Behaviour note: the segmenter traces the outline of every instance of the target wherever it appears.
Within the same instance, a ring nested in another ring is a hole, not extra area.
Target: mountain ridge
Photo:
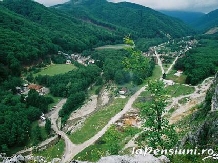
[[[209,13],[204,15],[194,22],[193,21],[192,26],[201,31],[206,31],[210,29],[218,26],[218,9],[217,9],[215,10],[214,10],[210,12]]]
[[[74,1],[69,2],[61,5],[57,5],[53,6],[55,8],[64,12],[68,12],[72,15],[76,15],[82,18],[99,20],[99,21],[123,27],[128,28],[135,31],[138,35],[142,35],[142,37],[165,37],[168,33],[172,35],[172,37],[180,37],[189,33],[190,34],[192,30],[181,21],[177,19],[173,18],[169,18],[169,17],[154,10],[137,4],[126,2],[115,3],[109,2],[105,0],[96,0],[92,1],[83,1],[80,3],[75,5]],[[158,29],[157,26],[161,27],[161,30]],[[128,20],[131,19],[131,23],[130,20]]]
[[[204,15],[206,14],[200,12],[196,12],[184,11],[180,11],[174,10],[176,11],[171,10],[173,11],[169,10],[157,10],[160,12],[169,16],[181,19],[183,21],[186,23],[190,24],[194,22],[192,21],[195,21]]]

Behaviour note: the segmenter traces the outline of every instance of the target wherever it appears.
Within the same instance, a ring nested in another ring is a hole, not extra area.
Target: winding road
[[[109,127],[122,117],[123,115],[129,111],[132,107],[133,102],[137,99],[140,94],[145,90],[146,86],[145,86],[140,89],[134,94],[132,95],[122,110],[113,117],[111,119],[104,128],[91,138],[83,143],[81,144],[73,144],[66,134],[66,133],[60,130],[57,125],[58,115],[58,113],[59,111],[66,102],[66,99],[62,99],[57,105],[56,109],[52,111],[52,112],[49,118],[51,119],[52,127],[53,130],[64,139],[65,143],[65,149],[61,162],[65,163],[71,161],[75,155],[82,151],[86,148],[91,145],[101,137],[105,134]]]
[[[88,140],[81,144],[73,144],[65,132],[62,131],[58,128],[57,121],[59,117],[58,113],[66,102],[67,99],[63,99],[56,105],[57,107],[50,113],[49,117],[51,120],[52,128],[57,134],[61,136],[62,140],[63,138],[65,142],[65,150],[61,160],[62,163],[70,162],[74,157],[75,156],[89,146],[93,144],[101,137],[105,134],[109,127],[117,121],[132,108],[132,105],[141,93],[145,90],[146,86],[141,87],[136,93],[131,96],[126,104],[122,110],[113,117],[111,119],[104,128],[99,131],[98,133]],[[193,94],[179,97],[173,99],[173,103],[168,107],[171,108],[174,104],[178,103],[178,100],[183,98],[186,97],[195,97],[199,95],[199,93],[200,89],[204,88],[204,90],[207,90],[210,84],[206,80],[202,83],[201,87],[195,87],[195,91]],[[157,58],[158,61],[158,65],[162,68],[161,69],[163,75],[164,71],[161,60],[160,59],[155,49],[155,54]],[[168,73],[176,62],[178,58],[177,56],[174,61],[167,71],[166,73]]]
[[[54,131],[59,135],[60,135],[63,140],[64,138],[65,144],[65,149],[64,154],[62,158],[62,161],[60,162],[65,162],[65,157],[69,157],[69,156],[74,148],[75,146],[75,144],[73,144],[66,134],[67,133],[65,133],[59,129],[57,125],[57,121],[59,116],[58,113],[63,106],[66,102],[66,99],[62,99],[56,106],[57,106],[55,110],[54,109],[50,117],[52,126],[51,126]]]

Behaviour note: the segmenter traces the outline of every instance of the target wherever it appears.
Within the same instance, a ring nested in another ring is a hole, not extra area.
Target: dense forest
[[[62,119],[62,123],[66,121],[71,112],[75,110],[81,106],[87,98],[87,91],[93,84],[100,85],[105,82],[112,81],[119,85],[127,83],[131,81],[135,84],[141,84],[147,77],[151,76],[154,66],[153,58],[149,58],[147,70],[138,72],[131,72],[126,69],[123,63],[125,58],[130,57],[130,53],[125,50],[94,50],[94,48],[102,45],[111,44],[123,43],[123,37],[130,34],[132,38],[136,40],[136,47],[141,50],[145,51],[150,47],[172,38],[185,36],[193,33],[193,30],[179,20],[166,16],[151,9],[139,5],[128,3],[110,3],[105,0],[83,0],[78,3],[73,0],[69,3],[48,8],[31,0],[5,0],[0,2],[0,94],[0,152],[7,152],[14,147],[26,145],[32,137],[34,141],[32,144],[35,145],[43,139],[40,133],[38,124],[31,130],[33,124],[42,114],[47,112],[49,104],[55,101],[50,97],[42,96],[34,90],[29,91],[28,96],[18,95],[15,87],[22,86],[25,82],[21,80],[26,72],[31,71],[31,67],[40,64],[55,63],[64,63],[66,58],[57,55],[59,50],[69,53],[80,53],[84,56],[90,56],[95,60],[95,64],[86,66],[77,64],[76,69],[65,74],[52,76],[38,76],[33,80],[28,80],[50,88],[51,93],[53,96],[69,98],[59,114]],[[195,84],[209,75],[213,75],[218,65],[217,54],[217,36],[209,38],[202,36],[197,49],[192,50],[179,60],[175,67],[179,69],[183,69],[188,76],[187,83]],[[46,122],[46,126],[50,126],[50,122]],[[50,129],[46,127],[48,132]]]
[[[136,38],[136,44],[142,51],[147,50],[150,45],[154,45],[167,40],[167,34],[173,37],[179,37],[184,36],[193,32],[186,25],[176,19],[170,18],[151,9],[139,5],[123,3],[117,4],[110,3],[104,0],[98,1],[86,1],[82,7],[73,7],[73,9],[68,6],[57,6],[53,8],[48,8],[33,1],[29,0],[5,0],[0,2],[0,28],[1,32],[0,37],[0,42],[2,46],[0,48],[1,76],[1,80],[5,80],[10,75],[20,76],[23,69],[23,65],[29,65],[38,63],[56,54],[58,50],[70,52],[81,52],[87,49],[91,49],[100,45],[122,43],[122,38],[126,35],[131,34],[132,38]],[[69,8],[69,12],[63,12],[62,8],[67,11],[66,8]],[[127,14],[132,15],[130,20]],[[117,10],[117,8],[121,8],[123,10]]]
[[[192,22],[191,25],[195,28],[199,30],[204,32],[210,29],[218,26],[218,9],[213,11],[212,11],[207,14],[206,14],[202,16],[198,19]]]
[[[113,30],[113,26],[120,27],[116,29],[119,30],[126,31],[132,34],[134,39],[134,37],[141,38],[164,38],[168,33],[172,37],[180,37],[194,32],[191,29],[181,21],[175,18],[171,18],[167,16],[149,8],[136,4],[123,2],[119,3],[112,3],[105,0],[85,0],[79,1],[71,0],[69,3],[53,6],[57,9],[75,16],[75,15],[81,19],[97,25],[102,24]]]
[[[185,23],[190,24],[191,24],[198,19],[205,15],[204,13],[200,12],[183,11],[176,11],[164,10],[160,10],[158,11],[166,15],[173,17],[178,18],[184,21]]]
[[[97,61],[96,64],[104,71],[103,76],[106,81],[112,80],[116,83],[121,85],[130,82],[128,81],[132,81],[136,84],[141,84],[143,79],[147,78],[147,77],[151,76],[155,64],[152,58],[150,61],[148,70],[147,68],[145,73],[144,71],[141,72],[134,72],[132,75],[127,69],[126,71],[125,67],[123,63],[124,59],[125,58],[130,56],[130,53],[126,50],[108,50],[104,49],[106,50],[102,50],[90,51],[86,52],[82,55],[91,55],[91,57]]]
[[[22,146],[26,145],[30,141],[30,137],[37,135],[34,140],[33,145],[37,143],[42,140],[38,125],[31,134],[31,126],[32,122],[38,120],[42,113],[46,113],[48,110],[48,105],[53,102],[53,99],[49,97],[44,97],[39,95],[39,93],[34,90],[29,91],[28,96],[26,99],[22,96],[15,94],[15,86],[23,84],[19,78],[14,77],[10,77],[10,78],[2,83],[1,82],[0,91],[0,147],[0,152],[8,153],[10,148],[17,146]],[[13,89],[8,90],[12,87]]]
[[[112,43],[117,40],[122,40],[123,34],[122,35],[118,33],[109,31],[99,27],[99,28],[89,24],[85,24],[81,21],[77,20],[52,9],[49,9],[35,2],[29,0],[25,0],[25,4],[20,1],[4,0],[6,1],[0,2],[0,41],[1,45],[0,50],[0,57],[1,67],[3,70],[1,78],[5,79],[9,75],[20,76],[22,69],[22,65],[28,65],[35,64],[43,60],[50,55],[57,54],[57,50],[61,50],[75,52],[80,52],[85,49],[90,49],[94,45],[99,44]]]
[[[218,34],[209,36],[208,35],[200,36],[196,39],[200,40],[198,44],[197,43],[197,47],[187,52],[184,57],[180,58],[175,65],[175,69],[180,70],[178,69],[184,70],[187,76],[186,83],[195,85],[202,81],[204,79],[215,74],[218,69],[218,49],[217,45],[218,41],[217,42]]]

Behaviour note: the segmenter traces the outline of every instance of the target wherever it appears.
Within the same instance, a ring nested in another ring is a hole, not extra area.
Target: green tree
[[[155,148],[160,147],[163,149],[166,148],[172,148],[176,143],[178,139],[177,136],[175,129],[174,131],[174,126],[170,125],[169,126],[169,121],[164,117],[164,113],[166,112],[165,108],[167,105],[167,101],[168,97],[164,88],[164,83],[161,81],[156,81],[150,81],[148,84],[148,90],[151,94],[151,101],[146,103],[143,103],[141,107],[142,119],[145,119],[144,127],[147,129],[146,132],[148,136],[147,141],[148,145]]]
[[[2,151],[4,153],[8,153],[9,151],[9,149],[7,145],[6,144],[2,144],[1,146],[1,150],[0,151]]]
[[[124,38],[124,43],[129,46],[125,49],[130,52],[130,57],[126,57],[123,62],[124,65],[126,69],[130,70],[135,73],[143,71],[147,71],[145,70],[149,67],[148,65],[149,61],[146,57],[142,56],[142,52],[135,49],[135,46],[133,40],[131,40],[128,36]]]
[[[135,49],[135,45],[133,41],[133,40],[130,39],[128,35],[127,37],[124,38],[124,43],[129,46],[125,49],[130,53],[130,56],[125,58],[123,61],[124,66],[127,70],[132,72],[134,75],[134,80],[136,84],[141,84],[143,80],[147,77],[148,71],[148,69],[150,69],[149,59],[143,56],[142,57],[142,52]]]
[[[48,118],[47,120],[46,118],[45,129],[48,135],[49,133],[50,135],[51,129],[51,122]]]
[[[37,145],[42,139],[40,127],[38,125],[34,127],[32,131],[33,145]]]

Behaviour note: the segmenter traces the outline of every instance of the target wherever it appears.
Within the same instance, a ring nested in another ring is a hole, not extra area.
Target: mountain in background
[[[193,22],[192,26],[197,29],[201,31],[206,31],[212,28],[217,27],[218,27],[218,9],[213,11],[212,11],[209,13],[204,15],[194,22]]]
[[[178,19],[169,17],[163,14],[149,8],[136,4],[124,2],[118,3],[107,2],[106,0],[72,0],[64,4],[52,6],[61,11],[69,13],[69,14],[91,24],[108,26],[115,27],[116,30],[122,30],[129,33],[134,36],[143,38],[166,37],[168,34],[173,37],[179,37],[184,36],[193,32],[187,25]]]
[[[158,41],[162,41],[170,36],[173,38],[189,35],[193,32],[188,26],[178,19],[172,18],[148,8],[138,5],[130,3],[111,3],[104,0],[74,0],[64,4],[48,8],[31,0],[5,0],[0,2],[0,44],[0,68],[5,71],[0,72],[3,81],[9,74],[19,76],[22,69],[22,65],[29,65],[50,59],[50,57],[57,53],[58,50],[70,52],[81,52],[84,50],[107,44],[115,44],[123,42],[123,37],[130,34],[133,39],[141,39],[141,45],[149,43],[149,39],[158,38]],[[152,44],[158,43],[157,40],[153,40]],[[147,45],[145,49],[150,45]]]
[[[195,12],[179,11],[170,11],[164,10],[160,10],[158,11],[166,15],[180,19],[186,23],[191,24],[195,21],[206,14],[199,12]]]

